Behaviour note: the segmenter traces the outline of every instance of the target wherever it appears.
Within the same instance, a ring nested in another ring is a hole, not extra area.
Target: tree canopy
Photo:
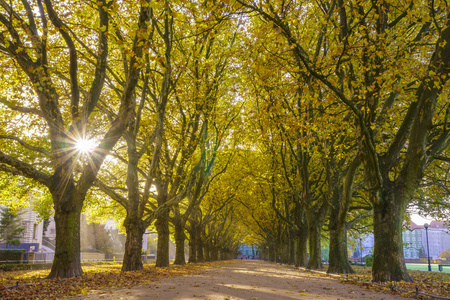
[[[0,0],[0,58],[2,90],[0,97],[0,163],[2,194],[7,199],[23,186],[47,196],[36,205],[43,214],[50,211],[48,203],[51,198],[57,229],[56,257],[50,277],[66,277],[82,275],[80,263],[79,220],[82,209],[96,219],[115,219],[127,232],[123,271],[140,269],[142,236],[149,227],[158,231],[158,266],[169,266],[168,243],[172,234],[177,246],[176,264],[185,264],[184,243],[189,240],[189,262],[232,257],[242,242],[258,244],[262,257],[317,269],[322,268],[321,250],[324,239],[330,246],[329,272],[344,273],[353,272],[347,260],[347,236],[373,230],[375,238],[373,276],[376,281],[411,280],[404,264],[401,230],[409,208],[441,218],[449,217],[449,131],[450,13],[446,0],[420,1],[399,0],[259,1],[232,0],[222,1],[132,1],[104,0],[98,1]]]

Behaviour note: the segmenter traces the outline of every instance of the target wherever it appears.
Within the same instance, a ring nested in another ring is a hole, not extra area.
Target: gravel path
[[[401,296],[374,292],[352,284],[343,284],[337,279],[319,276],[309,272],[296,270],[283,266],[258,260],[234,260],[217,268],[209,269],[201,275],[168,278],[148,284],[126,289],[121,289],[106,291],[94,291],[94,295],[78,296],[72,299],[175,299],[179,300],[192,299],[226,300],[249,299],[274,299],[279,300],[302,299],[331,299],[335,300],[360,299],[407,299]]]

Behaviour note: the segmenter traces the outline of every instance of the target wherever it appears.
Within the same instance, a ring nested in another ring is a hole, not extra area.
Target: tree
[[[411,1],[400,8],[384,1],[332,1],[319,4],[312,2],[300,9],[301,2],[275,2],[265,4],[238,0],[242,5],[256,12],[279,31],[291,48],[291,53],[297,62],[297,72],[304,73],[316,80],[353,113],[355,130],[358,140],[358,150],[364,169],[371,202],[374,208],[374,232],[375,238],[373,276],[374,281],[411,280],[404,263],[401,233],[404,214],[427,168],[450,144],[450,133],[447,129],[446,113],[450,56],[450,15],[443,2],[437,8],[424,2]],[[321,30],[311,31],[311,37],[302,39],[302,32],[312,16],[316,17]],[[306,42],[312,39],[317,42],[314,49]]]
[[[0,40],[1,68],[11,70],[7,75],[1,74],[11,89],[0,98],[3,111],[13,122],[1,128],[1,139],[12,143],[3,143],[0,152],[0,171],[30,178],[48,189],[52,197],[55,212],[56,232],[56,245],[55,256],[49,278],[82,276],[80,261],[80,215],[87,192],[92,185],[102,164],[109,152],[121,137],[133,106],[133,93],[140,71],[139,60],[141,56],[148,17],[148,3],[144,2],[134,34],[133,51],[124,78],[114,78],[123,83],[120,95],[115,98],[111,92],[103,89],[108,69],[115,60],[111,56],[114,52],[109,52],[110,16],[120,8],[112,1],[98,1],[92,6],[80,2],[69,6],[65,3],[54,3],[50,0],[37,0],[37,9],[33,9],[28,1],[1,1],[0,21],[1,29]],[[116,116],[109,124],[101,111],[96,109],[99,102],[115,103]],[[80,147],[90,140],[92,151]]]
[[[180,256],[184,251],[184,221],[179,218],[180,212],[178,204],[187,197],[198,177],[206,176],[213,162],[205,164],[206,144],[209,140],[208,132],[209,122],[218,115],[216,105],[226,69],[227,59],[215,44],[233,45],[233,37],[220,31],[219,21],[207,13],[204,4],[198,3],[198,10],[175,13],[176,4],[167,2],[152,5],[152,22],[149,30],[154,40],[149,45],[149,52],[145,54],[145,71],[142,77],[139,101],[124,134],[125,144],[113,153],[119,163],[110,163],[111,167],[118,170],[116,174],[106,171],[99,177],[97,184],[103,192],[119,203],[126,211],[124,225],[127,231],[127,243],[123,271],[141,269],[140,249],[144,232],[152,223],[158,233],[157,267],[169,267],[169,243],[170,233],[169,220],[175,220],[176,239]],[[194,26],[188,26],[185,20],[192,20]],[[183,259],[177,257],[177,262],[182,263]],[[215,26],[214,30],[204,30]],[[172,218],[170,211],[175,211]],[[127,42],[125,36],[123,42]]]
[[[2,207],[4,208],[0,208],[0,239],[6,246],[7,249],[9,245],[20,246],[20,239],[24,230],[20,223],[20,218],[18,214],[12,211],[12,209],[7,207]]]
[[[447,261],[450,257],[450,249],[448,249],[444,251],[440,254],[439,255],[440,258],[447,259]]]

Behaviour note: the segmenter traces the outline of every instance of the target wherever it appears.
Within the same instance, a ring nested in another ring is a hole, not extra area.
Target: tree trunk
[[[143,265],[141,259],[143,234],[144,234],[146,228],[142,221],[142,216],[139,212],[139,204],[140,200],[139,191],[138,162],[138,156],[136,153],[136,138],[128,133],[126,137],[128,149],[128,156],[129,160],[127,168],[127,176],[126,183],[128,191],[127,215],[123,225],[126,229],[127,234],[126,239],[124,258],[122,267],[122,271],[128,271],[143,270]]]
[[[297,266],[306,267],[308,262],[307,255],[307,248],[308,232],[306,228],[304,228],[304,230],[297,231],[295,237],[296,235],[295,244],[295,265]]]
[[[270,246],[269,244],[269,260],[272,262],[276,262],[276,257],[275,248],[272,243]]]
[[[82,205],[82,201],[74,201],[75,193],[66,192],[59,196],[54,195],[55,219],[56,230],[55,253],[51,271],[47,278],[60,278],[81,277],[83,273],[81,267],[80,238],[80,221]]]
[[[145,229],[140,219],[134,218],[134,219],[127,217],[124,223],[124,227],[126,228],[126,239],[125,250],[122,268],[122,272],[130,271],[143,270],[143,264],[141,258],[143,236]]]
[[[333,191],[331,199],[332,204],[330,207],[329,221],[330,239],[330,252],[328,273],[334,273],[343,274],[354,273],[354,270],[352,269],[348,260],[347,245],[347,228],[346,219],[352,199],[353,191],[353,185],[356,173],[361,163],[359,156],[356,156],[350,164],[347,169],[342,191],[341,193],[340,184],[341,180],[338,172],[333,174],[335,175],[329,185]]]
[[[309,253],[310,255],[307,267],[309,269],[322,269],[323,267],[321,259],[321,222],[318,223],[320,224],[311,224],[312,222],[311,221],[308,229],[309,241]]]
[[[199,227],[196,230],[196,236],[197,246],[196,250],[197,258],[197,262],[202,262],[204,261],[203,246],[203,240],[201,235],[201,231]]]
[[[282,258],[282,263],[289,264],[290,254],[290,245],[289,234],[287,234],[287,237],[288,239],[284,241],[282,249],[283,253],[282,254],[283,260]]]
[[[211,259],[214,261],[217,261],[219,257],[219,253],[217,248],[214,244],[212,247],[211,255]]]
[[[280,263],[281,263],[281,257],[280,253],[279,241],[277,241],[275,245],[274,243],[274,248],[273,248],[275,256],[275,262]]]
[[[413,281],[407,271],[404,259],[402,239],[402,230],[403,218],[406,208],[406,201],[402,201],[404,188],[399,187],[387,187],[389,183],[385,183],[383,189],[378,198],[378,201],[374,201],[374,237],[375,241],[374,248],[374,257],[372,273],[374,281],[378,282],[391,281]]]
[[[289,239],[289,260],[288,262],[290,265],[293,264],[295,265],[295,235],[293,231],[291,230],[289,233],[290,238]]]
[[[185,242],[186,236],[184,232],[184,228],[178,223],[176,223],[174,227],[175,227],[175,235],[176,249],[174,265],[185,265]]]
[[[331,226],[332,222],[331,219],[335,217],[333,214],[330,214],[330,244],[329,265],[327,273],[333,273],[342,274],[355,273],[349,264],[347,248],[347,232],[345,224],[338,223],[336,227]]]
[[[197,261],[197,239],[196,233],[195,226],[191,224],[189,231],[189,258],[188,262],[191,263],[196,263]]]
[[[211,261],[210,252],[210,243],[209,241],[205,241],[204,246],[204,257],[205,261]]]
[[[157,247],[157,252],[156,267],[169,267],[169,243],[170,239],[169,222],[169,210],[166,210],[159,215],[155,224],[158,236]]]

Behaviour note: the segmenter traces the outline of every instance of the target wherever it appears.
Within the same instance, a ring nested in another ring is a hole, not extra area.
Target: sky
[[[425,223],[430,223],[433,219],[421,217],[420,215],[412,213],[411,215],[411,219],[415,224],[419,225],[423,225]]]

